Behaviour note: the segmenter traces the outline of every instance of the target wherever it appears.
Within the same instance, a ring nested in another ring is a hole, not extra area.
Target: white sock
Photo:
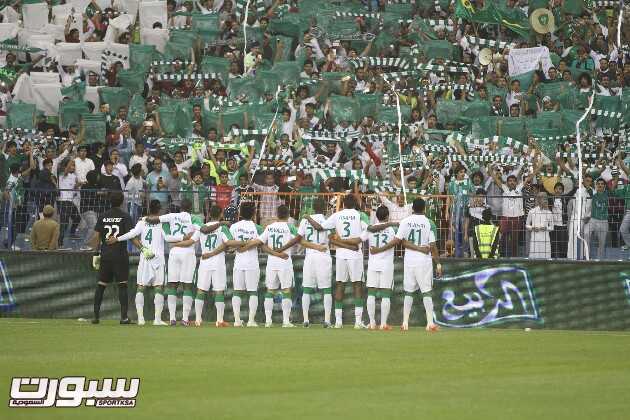
[[[381,326],[383,326],[387,324],[388,316],[390,311],[391,301],[389,297],[383,297],[381,300]]]
[[[169,315],[169,316],[170,321],[174,321],[176,320],[176,316],[177,296],[175,295],[168,295],[167,300]]]
[[[324,294],[323,300],[324,302],[324,320],[326,323],[330,323],[331,314],[332,306],[332,294]]]
[[[304,293],[302,296],[302,301],[303,321],[305,322],[309,322],[309,314],[310,302],[311,298],[310,294]]]
[[[241,297],[235,294],[234,294],[232,298],[232,306],[234,318],[235,322],[240,322],[241,320],[240,315]]]
[[[201,322],[202,320],[202,313],[204,305],[204,300],[196,298],[195,298],[194,302],[195,308],[195,318],[197,322]]]
[[[155,315],[154,319],[157,320],[161,320],[161,316],[164,304],[164,296],[162,293],[158,293],[156,292],[154,296]]]
[[[215,300],[215,304],[217,316],[217,322],[223,322],[224,320],[224,313],[225,305],[224,301],[216,301],[216,297]]]
[[[250,295],[249,300],[249,318],[248,322],[252,323],[255,322],[255,316],[257,311],[258,303],[258,296],[256,295]]]
[[[136,291],[135,302],[137,313],[137,317],[138,321],[143,321],[144,319],[144,311],[143,313],[144,305],[144,296],[143,292],[138,291],[137,293]]]
[[[188,321],[190,312],[191,312],[193,304],[193,297],[191,296],[184,295],[183,298],[183,319],[184,321]]]
[[[342,325],[343,323],[343,309],[341,308],[335,308],[335,324],[338,325]]]
[[[282,302],[283,323],[283,324],[287,324],[290,323],[290,317],[292,306],[292,299],[290,298],[284,298],[283,297]]]
[[[265,321],[268,324],[272,322],[273,302],[273,298],[271,297],[265,297],[264,301]]]
[[[376,296],[372,295],[368,295],[366,303],[369,320],[370,325],[375,325],[376,323],[375,319],[376,313]]]
[[[411,296],[406,296],[404,297],[403,318],[403,325],[408,325],[409,317],[411,312],[413,301],[413,297]]]
[[[355,306],[355,324],[359,324],[362,323],[363,307],[364,306]]]
[[[427,321],[427,325],[432,325],[434,324],[433,315],[433,304],[432,297],[428,296],[424,296],[426,297],[423,297],[423,303],[425,310]]]

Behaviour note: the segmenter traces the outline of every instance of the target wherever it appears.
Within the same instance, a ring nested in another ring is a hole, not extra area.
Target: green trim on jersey
[[[360,213],[360,220],[365,223],[368,224],[369,224],[369,217],[366,213],[362,212],[358,212]]]
[[[290,232],[293,236],[297,236],[298,234],[297,228],[292,224],[289,224],[287,223]]]
[[[436,238],[436,241],[438,237],[437,233],[437,229],[435,224],[433,220],[426,218],[429,220],[432,232],[434,233],[434,237]]]
[[[259,235],[263,233],[264,229],[261,225],[257,224],[255,224],[257,231],[257,232]]]
[[[165,235],[170,235],[170,224],[168,223],[162,223],[162,229]]]
[[[227,240],[233,240],[231,233],[227,227],[228,226],[223,225],[221,230],[224,235],[229,239]]]
[[[204,225],[204,216],[201,214],[192,214],[191,216],[191,220],[192,224],[196,225],[200,227]]]

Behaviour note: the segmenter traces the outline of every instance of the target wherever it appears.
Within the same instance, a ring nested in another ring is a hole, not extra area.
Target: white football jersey
[[[432,243],[436,242],[436,231],[435,224],[424,215],[414,214],[403,219],[400,223],[396,236],[399,239],[408,241],[418,246],[426,246]],[[405,249],[404,266],[412,266],[423,265],[427,263],[431,263],[432,259],[430,253],[424,253],[408,249]]]
[[[298,234],[307,241],[328,247],[329,243],[329,231],[319,231],[313,228],[307,219],[302,219],[298,229]],[[329,255],[330,253],[328,248],[324,253],[307,247],[305,250],[305,255]],[[320,224],[324,223],[326,219],[324,215],[320,214],[315,214],[310,217]]]
[[[156,257],[164,259],[164,245],[165,235],[162,224],[147,224],[145,220],[141,219],[131,231],[119,237],[119,241],[123,241],[137,237],[140,237],[140,241],[144,247],[146,247],[152,250]]]
[[[285,245],[297,235],[297,231],[293,225],[290,225],[286,222],[274,222],[266,227],[263,232],[258,238],[262,242],[272,249],[276,249],[281,248]],[[289,256],[287,260],[271,255],[268,256],[267,264],[267,268],[274,270],[292,269],[291,248],[285,251]]]
[[[160,222],[169,224],[169,235],[167,235],[167,240],[171,237],[183,236],[196,230],[196,226],[192,222],[190,213],[185,212],[178,213],[171,213],[160,216]],[[195,244],[185,248],[178,248],[184,250],[194,250]],[[172,248],[171,251],[179,249],[177,248]]]
[[[362,233],[367,229],[367,217],[356,210],[352,209],[344,209],[330,216],[321,226],[325,229],[334,229],[340,239],[348,239],[361,238]],[[354,259],[363,258],[361,243],[357,251],[341,248],[337,249],[336,254],[337,258],[346,259]]]
[[[368,265],[368,270],[379,271],[383,271],[393,266],[395,248],[392,248],[386,251],[376,254],[369,254]],[[394,239],[396,234],[392,227],[389,227],[378,232],[371,232],[365,231],[361,239],[369,241],[369,247],[382,247],[386,245]]]
[[[248,241],[253,239],[257,239],[262,230],[260,226],[249,220],[242,220],[235,223],[230,227],[230,232],[233,239],[239,241]],[[258,255],[258,248],[255,247],[245,252],[236,252],[234,263],[234,267],[237,269],[254,269],[259,268]]]
[[[192,238],[195,240],[199,240],[201,247],[201,255],[212,252],[222,244],[231,239],[231,235],[226,226],[222,226],[210,234],[204,234],[200,231],[196,231]],[[225,266],[225,253],[221,251],[221,253],[207,259],[200,259],[200,265],[211,269]],[[206,224],[208,226],[218,223],[213,221]]]

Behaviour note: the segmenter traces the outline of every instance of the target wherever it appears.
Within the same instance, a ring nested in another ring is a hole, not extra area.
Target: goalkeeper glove
[[[150,248],[144,247],[141,250],[141,251],[143,255],[146,259],[151,259],[155,257],[155,255],[153,251]]]
[[[100,259],[101,259],[100,255],[94,255],[92,259],[92,266],[95,270],[99,270],[100,266]]]

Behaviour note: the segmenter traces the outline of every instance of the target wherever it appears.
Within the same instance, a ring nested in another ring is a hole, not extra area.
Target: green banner
[[[487,327],[569,329],[592,330],[630,330],[630,264],[626,262],[599,262],[504,260],[485,262],[477,260],[450,259],[443,260],[444,278],[435,280],[433,294],[435,318],[440,325],[454,328]],[[46,253],[26,252],[14,253],[0,252],[0,317],[65,318],[91,318],[96,274],[91,267],[91,254],[63,252]],[[403,294],[402,285],[403,270],[402,259],[396,258],[395,284],[389,324],[396,325],[401,323]],[[295,282],[293,317],[295,322],[301,321],[301,274],[303,258],[294,256]],[[102,309],[103,318],[116,318],[119,313],[116,285],[111,285],[106,291]],[[312,298],[310,313],[312,322],[321,322],[323,314],[323,302],[321,293],[316,293]],[[412,325],[425,325],[425,319],[421,296],[416,295],[411,320]],[[135,318],[133,308],[137,257],[132,257],[130,272],[130,313]],[[345,323],[353,323],[353,301],[348,284],[344,314]],[[152,298],[145,300],[145,319],[153,319]],[[213,302],[210,298],[204,313],[209,320],[213,320],[215,315]],[[230,300],[232,291],[228,288],[225,301],[227,319],[232,319]],[[264,273],[260,280],[260,300],[259,317],[263,316],[262,308],[264,285]],[[273,317],[280,317],[280,304],[277,300]],[[227,257],[227,272],[231,274],[232,258]],[[247,305],[243,305],[242,317],[246,317]],[[261,257],[261,268],[265,268],[265,257]],[[182,311],[180,298],[177,311]]]

